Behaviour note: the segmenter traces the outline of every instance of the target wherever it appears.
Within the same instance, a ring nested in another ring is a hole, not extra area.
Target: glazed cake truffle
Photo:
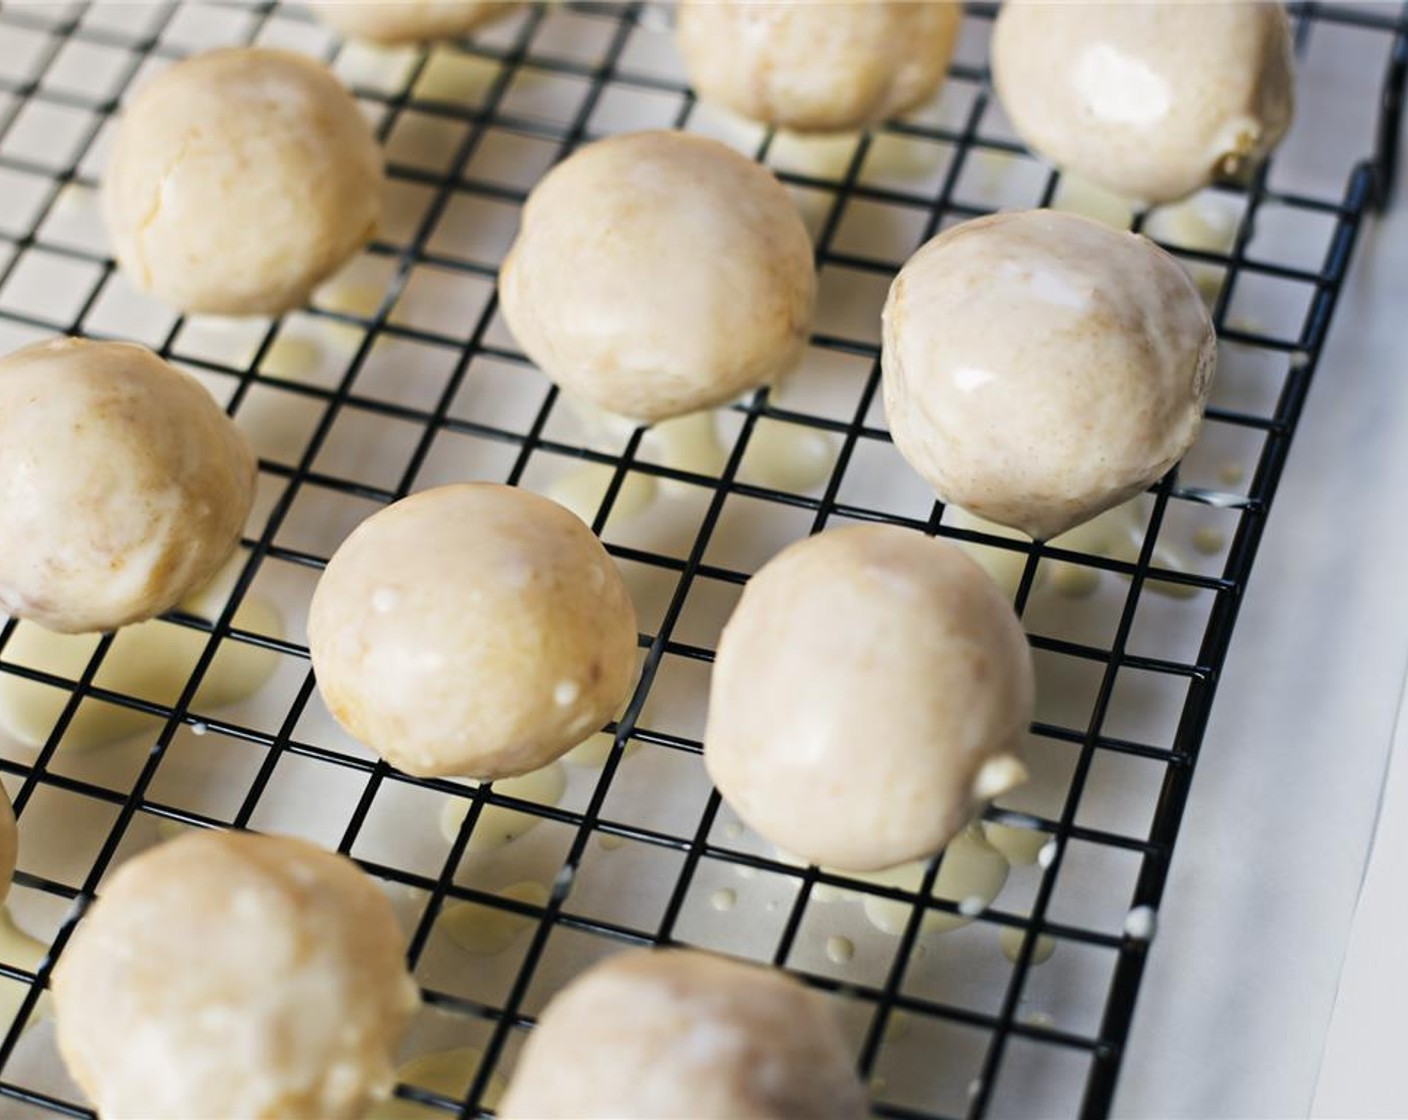
[[[197,1116],[300,1120],[310,1116],[355,1120],[394,1087],[394,1051],[419,1002],[419,993],[405,967],[403,938],[388,900],[350,860],[293,838],[202,831],[182,836],[132,858],[108,879],[59,961],[53,983],[58,1044],[69,1070],[106,1120],[175,1120]]]
[[[1008,0],[1000,11],[991,40],[991,67],[998,98],[1015,128],[1032,149],[1100,187],[1138,202],[1156,204],[1180,199],[1223,177],[1238,178],[1262,160],[1287,131],[1293,112],[1292,50],[1287,20],[1282,5],[1251,0],[1097,3]]]
[[[174,64],[138,91],[120,118],[103,184],[103,207],[108,231],[119,264],[136,285],[182,310],[234,316],[279,314],[301,304],[372,236],[381,216],[383,183],[381,152],[353,97],[321,63],[296,53],[262,47],[215,50]]]
[[[0,610],[67,634],[109,630],[162,613],[213,577],[234,551],[255,497],[256,458],[241,432],[195,379],[134,344],[63,339],[32,345],[0,360],[0,539]]]
[[[777,379],[798,361],[808,336],[816,292],[811,241],[788,195],[770,172],[714,140],[665,130],[618,136],[584,147],[548,173],[527,198],[520,230],[500,273],[500,294],[507,323],[527,355],[562,388],[613,414],[649,423],[717,405]]]
[[[634,681],[637,633],[634,609],[615,563],[588,527],[563,507],[528,491],[496,484],[468,483],[427,490],[389,506],[360,525],[336,551],[314,592],[309,622],[311,655],[320,690],[331,713],[348,732],[406,773],[491,779],[524,774],[558,758],[612,718]]]
[[[867,1114],[866,1100],[845,1041],[823,998],[782,973],[692,950],[631,950],[592,967],[555,996],[527,1040],[498,1113],[508,1120],[717,1120],[859,1120]]]
[[[714,665],[704,742],[705,765],[719,792],[744,822],[784,851],[809,862],[852,871],[874,871],[934,855],[991,799],[1026,779],[1017,751],[1031,719],[1034,690],[1030,650],[1012,608],[986,574],[955,545],[895,526],[867,525],[829,530],[788,546],[751,578],[721,636]]]
[[[1216,363],[1216,338],[1200,293],[1184,267],[1146,238],[1070,214],[1043,210],[999,214],[954,226],[926,244],[905,264],[892,285],[884,311],[882,363],[886,412],[895,446],[944,501],[1038,539],[1049,539],[1147,489],[1179,460],[1197,438]]]
[[[940,88],[961,19],[960,5],[942,0],[876,0],[866,3],[816,2],[809,0],[685,0],[677,10],[677,40],[692,85],[703,96],[755,121],[801,132],[843,132],[867,128],[918,105]]]

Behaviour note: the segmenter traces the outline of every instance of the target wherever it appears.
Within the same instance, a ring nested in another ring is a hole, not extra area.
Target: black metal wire
[[[1382,37],[1388,63],[1379,96],[1376,144],[1336,198],[1273,190],[1264,171],[1244,192],[1246,209],[1228,253],[1165,246],[1189,262],[1226,271],[1215,314],[1222,340],[1281,357],[1288,371],[1271,413],[1212,407],[1207,422],[1259,435],[1263,446],[1244,499],[1233,504],[1237,527],[1223,569],[1215,577],[1155,565],[1160,524],[1171,510],[1214,500],[1170,475],[1154,487],[1151,520],[1135,563],[1053,546],[1036,546],[944,524],[941,504],[924,517],[906,516],[843,500],[844,485],[859,449],[890,438],[867,420],[879,386],[878,348],[871,342],[818,332],[813,347],[854,358],[868,367],[849,418],[838,420],[778,404],[766,390],[733,407],[741,422],[717,477],[639,459],[641,430],[615,455],[550,436],[557,394],[551,389],[521,429],[451,413],[476,357],[526,366],[523,355],[488,340],[496,303],[489,298],[465,340],[392,320],[392,309],[416,266],[492,280],[498,264],[435,253],[428,245],[439,218],[457,194],[519,204],[527,191],[470,174],[473,158],[490,130],[548,141],[559,159],[590,138],[592,113],[609,88],[678,96],[677,126],[688,126],[696,105],[688,89],[622,64],[644,7],[640,4],[572,3],[572,16],[602,22],[605,46],[594,63],[577,63],[537,49],[538,37],[556,15],[532,9],[506,47],[466,41],[458,49],[499,67],[476,107],[416,97],[422,54],[398,93],[356,92],[384,111],[379,134],[386,139],[407,111],[465,126],[463,136],[439,172],[392,162],[390,177],[431,191],[431,200],[406,243],[375,242],[368,252],[391,263],[392,278],[370,316],[310,307],[305,315],[358,328],[361,338],[336,384],[321,386],[263,370],[280,325],[271,323],[245,366],[181,352],[182,318],[166,330],[158,352],[231,383],[234,414],[257,386],[295,395],[321,410],[297,463],[260,462],[261,473],[278,492],[223,613],[213,622],[175,613],[167,621],[199,633],[203,644],[192,675],[173,704],[156,703],[95,684],[113,643],[103,638],[77,679],[65,679],[6,658],[15,623],[0,627],[0,673],[60,688],[70,694],[45,743],[30,764],[0,757],[0,770],[21,779],[13,801],[20,820],[37,789],[63,791],[115,809],[114,823],[81,884],[68,884],[21,870],[15,883],[72,905],[36,973],[0,964],[0,978],[29,985],[22,1007],[0,1042],[0,1096],[57,1115],[92,1117],[86,1108],[5,1077],[22,1029],[72,931],[138,813],[197,827],[248,827],[283,758],[305,758],[363,777],[363,787],[338,846],[351,855],[381,787],[405,781],[467,803],[463,824],[433,877],[361,858],[367,872],[428,894],[408,955],[415,966],[446,903],[468,901],[518,914],[534,923],[521,964],[502,1001],[486,1002],[426,987],[427,1005],[486,1025],[485,1056],[463,1101],[402,1085],[399,1095],[460,1116],[489,1115],[484,1094],[516,1035],[533,1026],[524,1004],[553,932],[566,929],[624,944],[674,943],[697,870],[707,861],[778,876],[798,886],[771,955],[772,962],[869,1010],[858,1065],[869,1075],[885,1050],[887,1024],[897,1012],[980,1031],[987,1041],[966,1114],[987,1116],[1013,1038],[1081,1056],[1088,1066],[1081,1116],[1108,1115],[1150,945],[1143,939],[1053,918],[1047,913],[1071,844],[1090,845],[1139,860],[1130,906],[1159,907],[1203,735],[1255,555],[1366,211],[1384,204],[1393,184],[1408,58],[1408,19],[1398,6],[1291,5],[1302,47],[1319,25],[1335,25]],[[728,501],[741,496],[808,514],[813,532],[839,519],[898,524],[1026,557],[1015,603],[1024,610],[1041,562],[1064,561],[1129,579],[1116,629],[1101,646],[1032,632],[1037,651],[1090,666],[1100,682],[1084,725],[1035,724],[1037,738],[1074,748],[1076,759],[1063,804],[1051,818],[992,810],[988,816],[1052,833],[1054,854],[1026,911],[986,910],[981,923],[1022,932],[1022,943],[995,1012],[922,998],[904,985],[925,914],[958,911],[954,903],[928,895],[942,862],[933,860],[916,891],[883,887],[737,850],[712,838],[721,801],[712,793],[697,818],[663,830],[611,819],[604,810],[629,742],[692,757],[699,741],[642,722],[647,700],[666,657],[709,663],[714,652],[674,636],[692,589],[700,579],[739,586],[750,573],[704,560]],[[274,731],[193,712],[195,693],[220,647],[243,643],[306,661],[306,648],[235,627],[234,614],[264,563],[320,570],[327,558],[283,544],[278,537],[305,488],[382,504],[409,493],[441,434],[471,437],[513,450],[507,482],[520,482],[536,456],[546,453],[613,468],[593,528],[602,533],[629,473],[692,485],[708,498],[697,533],[683,557],[611,543],[616,557],[669,574],[676,585],[654,634],[643,634],[644,670],[592,794],[581,811],[520,800],[487,785],[409,779],[378,763],[297,737],[315,686],[308,669]],[[37,251],[97,270],[73,317],[58,321],[0,304],[0,322],[44,332],[104,336],[88,323],[114,271],[104,254],[46,240],[42,229],[66,185],[95,185],[79,170],[86,154],[146,58],[180,56],[163,35],[180,8],[170,2],[138,41],[89,25],[85,4],[57,23],[20,6],[0,11],[0,27],[36,31],[48,39],[31,75],[19,84],[0,81],[0,169],[47,180],[49,193],[22,233],[1,237],[0,294],[29,254]],[[784,183],[830,196],[817,241],[817,265],[884,277],[896,263],[836,249],[836,234],[853,201],[922,210],[926,239],[944,222],[987,213],[959,195],[972,155],[1023,156],[1020,145],[985,132],[991,110],[982,69],[958,63],[949,79],[974,91],[960,128],[896,121],[878,133],[939,145],[951,154],[941,182],[931,194],[876,186],[862,176],[872,138],[861,138],[838,179],[780,171]],[[792,958],[816,888],[847,889],[913,906],[881,984],[859,984],[804,970]],[[454,877],[484,809],[510,807],[573,832],[549,899],[539,907],[462,885]],[[592,837],[616,837],[681,857],[664,911],[648,928],[573,912],[571,889]],[[249,789],[228,822],[151,797],[151,784],[179,727],[196,724],[264,753]],[[1019,1018],[1038,935],[1110,955],[1114,963],[1098,1030],[1087,1034]],[[55,770],[55,752],[83,702],[100,701],[160,720],[147,761],[126,789],[114,789]],[[743,481],[737,475],[750,439],[762,419],[800,425],[840,439],[836,462],[818,498]],[[340,415],[348,409],[420,427],[415,446],[394,486],[378,486],[314,467]],[[1119,756],[1162,766],[1162,786],[1148,835],[1124,835],[1077,819],[1085,784],[1098,758]],[[402,339],[456,353],[454,365],[430,408],[386,401],[358,387],[365,361],[381,339]],[[1193,589],[1212,601],[1200,644],[1192,660],[1131,651],[1128,643],[1143,594],[1154,580]],[[1122,673],[1147,673],[1187,689],[1170,743],[1137,742],[1106,731],[1104,723]],[[69,165],[57,170],[5,152],[2,144],[26,105],[40,103],[86,112],[91,118]],[[1269,204],[1332,221],[1319,268],[1279,261],[1251,247],[1256,212]],[[1308,288],[1309,308],[1294,338],[1226,320],[1236,286],[1246,276]],[[95,100],[44,84],[44,77],[68,43],[90,43],[128,55],[111,97]],[[507,111],[506,94],[524,68],[585,82],[586,92],[572,120],[558,126]],[[249,38],[273,17],[306,20],[305,13],[266,2],[250,10]],[[879,1116],[934,1117],[940,1110],[888,1102],[880,1092],[874,1106]],[[995,4],[969,4],[968,19],[991,20]],[[1039,201],[1050,203],[1060,183],[1052,172]],[[768,160],[774,137],[766,134],[756,156]]]

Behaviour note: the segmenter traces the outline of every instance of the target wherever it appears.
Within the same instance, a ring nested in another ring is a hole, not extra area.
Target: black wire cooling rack
[[[67,191],[91,189],[111,116],[152,61],[230,42],[294,44],[339,63],[347,52],[294,4],[196,8],[192,4],[7,4],[0,14],[0,324],[7,346],[56,333],[141,337],[215,386],[238,419],[255,394],[276,391],[310,418],[296,456],[261,458],[262,494],[230,601],[213,621],[177,614],[167,621],[200,637],[193,672],[173,704],[157,703],[97,683],[114,638],[104,637],[73,680],[11,657],[14,622],[0,630],[0,672],[60,689],[63,708],[41,748],[0,757],[25,839],[68,835],[42,818],[57,798],[99,830],[76,875],[53,872],[38,844],[24,844],[12,902],[51,903],[51,948],[34,970],[0,964],[0,980],[24,988],[19,1012],[0,1037],[0,1098],[41,1114],[92,1116],[61,1083],[25,1072],[23,1023],[38,1003],[53,965],[109,867],[131,850],[139,818],[202,827],[256,827],[285,767],[315,767],[329,790],[351,788],[335,842],[380,880],[419,892],[409,951],[432,1013],[457,1020],[483,1056],[459,1100],[407,1084],[397,1094],[443,1114],[486,1115],[494,1087],[555,981],[554,951],[564,938],[592,944],[588,958],[628,945],[682,941],[720,948],[687,927],[707,870],[719,867],[786,885],[760,955],[837,997],[880,1116],[1108,1114],[1149,947],[1150,923],[1120,921],[1130,910],[1156,914],[1213,698],[1255,553],[1365,214],[1387,199],[1399,134],[1408,27],[1398,6],[1295,5],[1297,48],[1308,57],[1322,38],[1352,32],[1383,80],[1357,101],[1376,139],[1335,171],[1342,190],[1284,189],[1273,164],[1245,188],[1218,188],[1237,216],[1229,248],[1169,244],[1189,264],[1219,277],[1214,310],[1222,341],[1258,363],[1272,388],[1258,400],[1219,401],[1209,412],[1204,443],[1228,434],[1253,449],[1249,480],[1235,491],[1172,474],[1154,487],[1135,560],[1015,541],[953,524],[942,506],[889,504],[860,495],[850,482],[891,447],[875,408],[879,376],[873,302],[909,250],[947,224],[1005,205],[1050,205],[1064,186],[1012,140],[987,89],[982,52],[994,7],[971,4],[939,117],[915,116],[853,141],[833,169],[788,165],[784,138],[758,132],[757,158],[772,164],[813,216],[824,306],[809,360],[843,366],[850,386],[844,409],[813,409],[763,392],[727,412],[728,454],[716,477],[654,461],[639,429],[610,451],[564,432],[556,391],[529,368],[498,323],[492,289],[502,243],[463,253],[446,250],[439,232],[465,205],[513,214],[532,183],[495,174],[496,154],[529,151],[542,167],[602,132],[635,126],[696,127],[702,112],[678,78],[644,67],[640,45],[668,16],[652,6],[581,3],[526,9],[474,41],[405,56],[395,80],[350,78],[388,148],[393,190],[415,206],[366,253],[384,279],[367,307],[312,306],[300,319],[337,325],[351,341],[333,374],[321,380],[284,376],[272,361],[290,321],[254,324],[243,361],[212,360],[193,321],[126,311],[99,233],[61,222]],[[719,559],[716,532],[744,502],[795,537],[843,521],[890,521],[1018,557],[1017,598],[1040,663],[1080,666],[1090,683],[1076,719],[1038,718],[1033,743],[1066,758],[1060,792],[1043,811],[990,810],[989,819],[1052,834],[1026,900],[999,899],[969,929],[1017,931],[1015,959],[971,997],[919,987],[925,914],[958,909],[931,894],[937,860],[914,891],[795,867],[736,841],[717,796],[706,789],[688,816],[641,823],[612,792],[630,766],[628,744],[700,774],[698,734],[651,718],[651,694],[665,674],[708,665],[713,649],[682,622],[704,590],[734,594],[758,561]],[[461,437],[493,453],[478,476],[525,484],[542,458],[605,465],[611,476],[593,523],[619,561],[665,587],[642,643],[642,677],[598,778],[576,806],[540,804],[485,787],[408,779],[345,745],[306,732],[316,693],[304,645],[235,625],[236,608],[273,568],[312,582],[329,552],[291,535],[316,496],[366,513],[426,483],[440,445]],[[444,906],[467,900],[522,916],[528,925],[504,982],[492,992],[466,993],[427,975],[423,960]],[[556,875],[544,904],[516,901],[459,874],[477,826],[494,807],[526,813],[560,836]],[[821,893],[841,888],[910,906],[884,959],[865,977],[814,965],[803,949]],[[359,843],[388,791],[417,791],[468,810],[433,868],[410,869],[365,854]],[[272,724],[206,713],[196,692],[222,650],[242,645],[276,654],[293,682]],[[1056,562],[1099,573],[1117,588],[1109,627],[1098,641],[1050,632],[1030,610],[1040,569]],[[828,477],[808,494],[745,481],[740,470],[753,433],[769,422],[825,434],[835,454]],[[84,704],[100,702],[155,717],[135,764],[119,778],[89,775],[57,747]],[[248,751],[247,777],[222,812],[195,809],[161,793],[162,768],[190,734]],[[674,549],[612,539],[613,505],[638,476],[688,489],[698,501],[692,534]],[[603,838],[665,859],[654,906],[592,910],[579,892]],[[1083,983],[1099,1012],[1084,1023],[1029,1012],[1041,936],[1098,964]],[[1085,818],[1090,789],[1110,763],[1141,767],[1150,804],[1139,827],[1106,827]],[[1163,735],[1137,738],[1111,725],[1119,691],[1130,678],[1161,682],[1176,696]],[[1163,561],[1170,524],[1211,510],[1229,538],[1210,571],[1189,570]],[[1199,606],[1196,640],[1174,653],[1140,637],[1152,584]],[[1061,908],[1063,884],[1089,855],[1108,855],[1128,870],[1101,885],[1116,920],[1084,920]],[[372,481],[326,455],[354,414],[369,445],[395,436],[405,445],[401,470]],[[382,391],[377,356],[389,344],[436,359],[436,382],[415,399]],[[492,368],[534,381],[535,405],[512,419],[462,401]],[[448,327],[399,315],[404,296],[428,277],[465,284]],[[426,94],[422,80],[447,53],[485,74],[471,104]],[[900,187],[874,171],[880,149],[899,145],[933,165],[923,187]],[[1239,294],[1270,284],[1289,297],[1295,316],[1271,326],[1237,310]],[[903,249],[860,244],[849,223],[880,209],[906,232]],[[438,162],[400,158],[396,141],[409,127],[443,136]],[[941,1084],[906,1090],[906,1069],[963,1054]],[[59,294],[37,301],[21,291],[38,274]],[[572,109],[545,111],[538,96],[552,86]],[[1026,1076],[1048,1086],[1023,1099],[1008,1090]],[[901,1019],[913,1037],[903,1058],[895,1040]],[[984,194],[998,160],[1007,186]]]

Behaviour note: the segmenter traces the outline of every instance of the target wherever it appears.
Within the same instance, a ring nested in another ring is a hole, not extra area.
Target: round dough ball
[[[215,50],[175,64],[141,89],[121,116],[103,186],[104,214],[117,259],[136,285],[184,311],[232,315],[279,314],[300,304],[370,238],[380,219],[383,187],[382,154],[352,95],[318,62],[293,52],[259,48]]]
[[[1043,210],[998,214],[954,227],[927,243],[906,263],[894,281],[884,310],[883,361],[885,406],[895,446],[944,501],[1038,539],[1049,539],[1138,494],[1167,472],[1196,440],[1216,363],[1216,335],[1198,289],[1183,267],[1146,238],[1073,215]]]
[[[716,141],[679,132],[657,131],[617,136],[585,147],[552,170],[532,191],[524,208],[521,229],[500,273],[500,297],[507,322],[527,355],[555,382],[609,412],[647,423],[713,406],[772,381],[796,364],[808,337],[815,295],[815,272],[810,238],[787,193],[770,172]]]
[[[257,463],[243,434],[197,381],[136,344],[64,339],[32,345],[0,360],[0,541],[0,610],[62,633],[106,631],[162,613],[213,577],[234,550],[254,499]]]
[[[195,832],[150,849],[126,863],[109,879],[57,964],[53,985],[58,1045],[69,1070],[105,1120],[160,1120],[215,1116],[269,1120],[360,1118],[373,1099],[384,1098],[395,1084],[393,1053],[420,1000],[404,962],[404,941],[389,902],[352,861],[296,839],[239,833]]]
[[[695,951],[627,950],[588,970],[553,998],[524,1046],[513,1079],[497,1113],[508,1120],[759,1120],[859,1120],[867,1114],[865,1094],[854,1072],[852,1056],[824,998],[782,973]]]
[[[315,0],[310,7],[321,20],[345,36],[387,44],[399,44],[458,38],[512,11],[518,5],[510,0],[361,0],[355,3],[344,0]]]
[[[956,546],[907,529],[875,525],[831,530],[789,545],[750,579],[717,647],[704,742],[706,769],[725,800],[748,825],[783,850],[818,865],[869,872],[934,855],[978,812],[982,803],[1024,781],[1027,773],[1015,754],[1033,715],[1033,668],[1025,635],[1010,605],[987,575]]]
[[[498,484],[470,483],[433,488],[400,501],[370,517],[340,545],[314,591],[308,629],[313,664],[326,707],[347,731],[407,774],[493,779],[519,775],[548,764],[609,721],[626,698],[635,675],[636,617],[627,589],[610,555],[585,525],[563,507],[528,491]]]
[[[921,103],[940,88],[961,19],[960,5],[942,0],[873,0],[869,2],[816,0],[686,0],[678,9],[676,36],[691,83],[700,94],[756,121],[802,132],[838,132],[858,130],[881,122]]]
[[[1288,130],[1293,108],[1292,48],[1286,17],[1280,3],[1224,2],[1052,3],[1047,0],[1010,0],[1002,6],[991,42],[991,71],[999,98],[1014,127],[1031,148],[1102,188],[1143,203],[1162,203],[1185,197],[1220,177],[1239,177],[1266,156]]]
[[[15,815],[7,792],[0,786],[0,902],[4,901],[11,885],[17,864],[18,846],[18,830]]]

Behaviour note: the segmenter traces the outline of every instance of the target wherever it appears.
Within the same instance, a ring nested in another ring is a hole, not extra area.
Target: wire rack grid
[[[1134,216],[1211,285],[1224,365],[1200,447],[1141,503],[1133,550],[1032,545],[973,526],[918,488],[894,453],[878,409],[878,300],[905,256],[940,228],[1003,206],[1068,204],[1073,187],[1021,149],[987,89],[984,58],[993,5],[970,5],[950,79],[936,105],[869,134],[819,146],[728,122],[694,101],[669,53],[663,13],[640,3],[529,6],[470,41],[422,51],[377,52],[333,40],[298,5],[64,4],[7,5],[0,15],[0,332],[3,350],[58,333],[137,338],[204,379],[261,448],[261,492],[228,593],[207,617],[177,612],[158,624],[188,641],[189,660],[170,696],[120,683],[121,635],[93,641],[70,674],[21,656],[15,621],[0,629],[0,680],[40,686],[57,698],[39,743],[0,742],[0,765],[21,823],[23,850],[10,906],[44,946],[32,963],[0,962],[15,1007],[0,1039],[0,1098],[22,1115],[93,1115],[53,1061],[52,1033],[26,1024],[75,925],[113,865],[156,840],[156,824],[303,832],[354,857],[397,898],[427,1006],[407,1054],[451,1043],[476,1048],[454,1093],[407,1082],[397,1096],[430,1114],[484,1115],[545,998],[585,963],[631,944],[690,943],[772,962],[834,997],[880,1116],[1108,1114],[1151,933],[1128,914],[1157,912],[1211,703],[1263,527],[1363,220],[1389,188],[1408,49],[1408,24],[1398,6],[1293,6],[1297,46],[1310,70],[1319,44],[1352,36],[1373,80],[1351,95],[1367,131],[1327,175],[1282,179],[1283,154],[1246,186],[1208,192],[1232,219],[1221,244]],[[854,521],[887,522],[953,538],[1007,570],[1037,657],[1044,690],[1032,736],[1035,791],[989,810],[989,820],[1050,835],[1040,860],[963,929],[933,937],[933,920],[975,917],[941,891],[943,858],[899,886],[793,866],[740,828],[701,775],[698,704],[719,624],[750,572],[788,539]],[[602,480],[591,521],[631,581],[642,619],[640,682],[598,767],[575,771],[567,793],[405,778],[342,736],[320,708],[300,629],[309,591],[332,549],[358,519],[410,491],[454,478],[488,478],[543,490],[586,465]],[[794,194],[814,234],[822,292],[817,329],[800,375],[723,412],[717,471],[675,463],[640,429],[612,441],[588,434],[517,350],[498,317],[492,284],[518,209],[536,176],[583,141],[634,127],[680,127],[720,135],[770,165]],[[115,270],[90,206],[111,121],[127,91],[169,59],[233,42],[290,46],[322,56],[351,84],[388,150],[392,206],[386,228],[353,267],[358,282],[280,320],[233,324],[178,317],[134,293]],[[492,969],[445,953],[439,919],[466,902],[522,919],[523,932]],[[826,449],[824,469],[803,484],[758,478],[749,449],[782,431]],[[277,664],[259,697],[221,708],[203,690],[225,660],[253,651]],[[65,741],[94,710],[148,720],[123,746],[77,753]],[[544,900],[505,896],[501,862],[528,844]],[[1203,562],[1178,560],[1170,542],[1211,521],[1220,540]],[[1097,595],[1053,607],[1045,589],[1062,575],[1100,581]],[[282,602],[288,629],[245,621],[241,607],[262,595]],[[845,926],[865,952],[843,961],[822,953],[826,930]],[[655,510],[627,517],[625,496],[644,483],[663,492]],[[881,934],[859,922],[855,899],[893,915]],[[752,892],[760,905],[728,916],[710,901]],[[479,841],[495,828],[518,837],[487,855]],[[1007,956],[990,951],[995,932],[1009,937]]]

